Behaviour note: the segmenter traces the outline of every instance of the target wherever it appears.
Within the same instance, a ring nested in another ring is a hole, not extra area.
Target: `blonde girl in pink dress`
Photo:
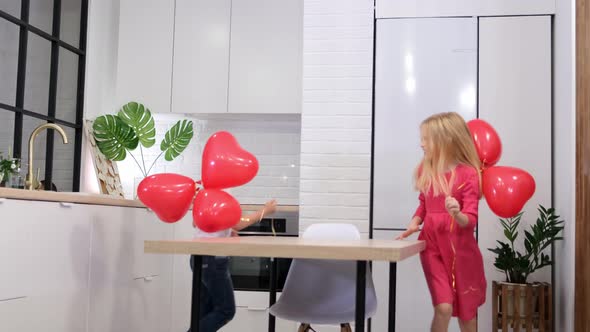
[[[425,277],[430,291],[435,312],[431,327],[432,332],[447,332],[451,317],[458,317],[461,332],[475,332],[477,328],[476,316],[478,307],[485,303],[486,287],[482,256],[473,233],[478,221],[478,204],[481,197],[481,178],[480,173],[481,163],[479,159],[467,125],[459,114],[453,112],[436,114],[424,120],[420,126],[421,145],[425,155],[415,171],[415,184],[419,194],[419,205],[407,229],[398,239],[402,239],[419,230],[419,226],[424,225],[418,239],[426,241],[426,248],[420,255]]]

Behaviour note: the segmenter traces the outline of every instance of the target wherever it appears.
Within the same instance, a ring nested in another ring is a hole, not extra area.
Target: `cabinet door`
[[[434,313],[431,299],[428,287],[425,279],[418,254],[401,262],[397,263],[396,326],[396,331],[421,332],[430,330],[430,324]],[[385,262],[373,262],[373,274],[378,300],[378,309],[372,321],[372,331],[387,331],[388,323],[389,283],[389,263]],[[374,231],[374,238],[388,240],[393,239],[402,232],[397,231]],[[449,328],[449,332],[459,332],[460,330],[456,319],[452,319]],[[412,241],[418,238],[416,234],[411,237]]]
[[[143,253],[143,241],[149,238],[171,238],[173,226],[161,227],[145,209],[114,207],[95,207],[90,215],[93,225],[91,248],[90,301],[88,328],[91,332],[106,331],[163,331],[170,325],[170,305],[172,281],[172,255],[151,255]]]
[[[480,88],[479,107],[479,116],[490,123],[497,131],[502,141],[503,152],[499,165],[519,167],[527,171],[534,177],[536,184],[535,194],[523,208],[524,214],[520,226],[524,228],[535,222],[538,214],[536,210],[540,203],[547,207],[551,204],[552,183],[551,100],[552,69],[551,60],[551,16],[538,16],[536,17],[511,17],[481,18],[479,30],[479,84]],[[486,203],[481,201],[479,217],[480,236],[479,241],[485,264],[487,281],[505,279],[493,266],[494,254],[485,249],[496,247],[496,240],[505,238],[496,216],[491,212]],[[531,281],[551,281],[551,269],[548,268],[536,272]],[[480,315],[480,330],[485,330],[491,326],[491,315]],[[486,302],[481,312],[487,313],[491,312],[491,288],[489,284]],[[521,246],[523,234],[521,230],[517,241]]]
[[[381,18],[424,17],[463,16],[484,16],[517,15],[546,14],[550,14],[555,13],[555,6],[556,0],[521,0],[517,1],[509,0],[496,0],[492,1],[484,0],[448,0],[444,1],[434,0],[415,0],[411,1],[403,0],[376,0],[376,17]]]
[[[130,101],[140,101],[153,112],[158,113],[170,112],[170,104],[174,18],[174,0],[126,0],[120,2],[119,34],[117,76],[117,108]],[[109,110],[113,112],[118,110]]]
[[[227,113],[230,28],[231,0],[176,0],[176,16],[175,21],[174,44],[173,84],[172,97],[172,113]]]
[[[301,113],[302,71],[303,0],[285,0],[281,1],[267,0],[232,0],[229,93],[229,102],[228,109],[230,113]]]
[[[187,331],[190,325],[190,316],[192,285],[192,274],[189,263],[190,255],[173,255],[173,280],[172,295],[171,314],[172,318],[171,325],[171,331]],[[189,213],[174,225],[174,239],[191,239],[194,235],[194,229],[192,226],[192,213]]]
[[[419,137],[419,124],[427,117],[435,113],[450,111],[458,111],[467,121],[476,117],[477,53],[477,28],[475,20],[467,18],[450,18],[448,19],[425,19],[379,20],[377,24],[375,95],[375,133],[373,222],[374,228],[405,229],[418,203],[418,194],[413,187],[413,172],[422,156]]]
[[[14,312],[23,317],[28,317],[27,321],[19,320],[17,316],[6,320],[0,318],[0,331],[35,331],[39,330],[72,332],[84,330],[86,325],[88,297],[89,246],[91,229],[89,219],[85,218],[86,210],[85,205],[7,200],[0,204],[3,217],[3,229],[0,241],[0,252],[7,257],[0,257],[3,265],[0,292],[0,302],[0,311],[4,308],[9,312]],[[14,329],[10,326],[21,326],[23,329]]]

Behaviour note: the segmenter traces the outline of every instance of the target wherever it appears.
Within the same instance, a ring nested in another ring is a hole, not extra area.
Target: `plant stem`
[[[146,171],[145,173],[146,169],[143,153],[143,150],[141,144],[141,143],[139,144],[141,156],[143,166],[143,170],[146,177],[148,173]]]
[[[144,171],[141,167],[141,166],[138,162],[134,155],[130,152],[129,153],[129,154],[133,159],[137,165],[140,169],[140,170],[144,176],[144,177],[148,177],[147,176]]]
[[[164,152],[163,150],[156,158],[153,162],[148,171],[147,172],[148,175],[155,164],[157,160],[161,157]]]

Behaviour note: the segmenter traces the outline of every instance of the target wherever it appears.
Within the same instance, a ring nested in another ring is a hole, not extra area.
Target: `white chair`
[[[269,310],[273,315],[284,319],[303,323],[314,324],[338,325],[344,323],[353,322],[355,318],[356,280],[356,261],[328,260],[293,259],[280,298]],[[356,226],[349,224],[313,224],[307,228],[303,235],[303,239],[326,240],[356,240],[361,238]],[[369,318],[375,314],[377,303],[374,285],[370,271],[367,269],[365,317]]]

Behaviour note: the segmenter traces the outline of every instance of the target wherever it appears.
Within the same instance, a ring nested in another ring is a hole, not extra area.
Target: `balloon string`
[[[452,285],[453,291],[456,291],[456,285],[455,270],[456,254],[456,250],[452,239],[452,235],[450,235],[449,238],[451,247],[453,254],[451,272],[452,281]],[[454,217],[451,217],[450,224],[450,233],[452,234],[454,227],[455,221]],[[465,182],[458,186],[457,190],[459,190],[467,183]]]

